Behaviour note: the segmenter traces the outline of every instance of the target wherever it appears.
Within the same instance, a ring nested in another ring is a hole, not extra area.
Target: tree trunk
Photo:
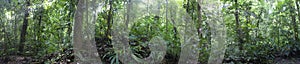
[[[177,30],[176,23],[175,23],[176,16],[175,15],[177,15],[177,13],[176,12],[170,13],[170,20],[171,20],[173,27],[173,32],[175,33],[173,35],[174,36],[174,39],[178,39],[179,37],[177,37],[177,34],[178,34],[178,30]],[[170,7],[173,8],[173,6]],[[172,12],[172,9],[171,12]],[[175,17],[174,16],[175,16]]]
[[[242,31],[240,26],[239,15],[239,6],[238,8],[239,5],[237,0],[235,0],[235,6],[236,6],[235,10],[235,14],[234,14],[236,22],[236,30],[237,36],[239,43],[239,49],[242,50],[243,50],[243,46],[242,46],[244,42],[243,39],[244,37],[242,35]]]
[[[296,42],[297,41],[299,41],[298,34],[298,25],[295,21],[294,26],[297,28],[294,29],[295,33]],[[300,20],[300,16],[299,3],[300,3],[299,0],[297,0],[295,1],[296,5],[298,14],[298,23]]]
[[[109,8],[110,8],[108,13],[107,24],[108,26],[106,27],[108,27],[106,32],[106,36],[108,39],[111,34],[111,27],[113,20],[113,15],[112,10],[113,12],[112,4],[113,0],[109,0]]]
[[[293,26],[294,36],[294,40],[298,40],[298,36],[297,32],[298,34],[297,28],[296,15],[294,14],[297,14],[293,12],[295,12],[293,7],[292,6],[291,4],[290,7],[291,11],[290,9],[290,14],[292,21],[292,26],[293,24],[292,28]]]
[[[94,10],[91,10],[94,5],[90,5],[89,3],[95,3],[94,0],[93,1],[89,0],[79,0],[77,7],[76,13],[75,14],[75,18],[73,32],[73,40],[74,53],[76,62],[84,64],[92,64],[101,63],[101,61],[98,56],[97,49],[95,45],[94,28],[95,25],[94,24],[95,18],[97,18],[96,15],[90,13],[94,12]]]
[[[43,12],[44,10],[42,6],[40,9],[41,10],[39,14],[41,15],[39,15],[38,24],[37,31],[37,35],[34,35],[37,37],[36,41],[38,42],[37,45],[38,47],[42,47],[41,39],[42,41],[41,37],[42,29],[43,29],[41,25],[42,24]],[[36,52],[37,52],[42,49],[39,48],[36,48]]]
[[[126,13],[127,11],[126,16],[126,23],[125,21],[126,27],[124,28],[127,28],[130,20],[131,20],[129,16],[130,16],[131,12],[131,8],[132,4],[131,0],[128,0],[127,10]]]
[[[25,11],[23,21],[24,19],[23,24],[20,37],[19,50],[20,53],[24,53],[23,52],[24,49],[23,49],[25,45],[24,44],[26,43],[24,43],[26,39],[27,30],[28,24],[29,10],[29,8],[28,8],[30,5],[30,0],[26,0],[26,8],[25,6],[26,10]]]
[[[168,6],[167,8],[168,4],[168,0],[164,0],[166,1],[166,6],[165,4],[166,10],[165,11],[166,15],[165,13],[166,19],[165,18],[166,24],[166,30],[165,28],[166,32],[169,32],[168,26],[169,28],[168,15],[168,8],[167,10]],[[148,10],[148,7],[147,8]]]
[[[202,31],[201,27],[202,23],[201,19],[202,21],[201,8],[201,0],[197,0],[198,2],[198,21],[199,25],[197,29],[199,37],[200,39],[202,36],[201,29]]]

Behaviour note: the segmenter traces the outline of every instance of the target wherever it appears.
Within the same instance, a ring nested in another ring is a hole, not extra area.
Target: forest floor
[[[34,58],[34,56],[21,56],[17,55],[5,56],[0,57],[0,64],[42,64],[47,63],[54,64],[52,63],[57,64],[73,64],[74,56],[72,54],[72,49],[67,49],[61,52],[57,52],[50,54],[44,56],[37,59],[38,58]],[[275,58],[273,58],[275,59],[270,61],[273,61],[269,64],[300,64],[300,55],[292,55],[287,57],[279,56]],[[170,57],[172,58],[167,58],[164,60],[171,60],[169,61],[161,63],[164,64],[169,64],[170,62],[176,62],[179,60],[173,60],[171,59],[175,57]],[[244,62],[247,64],[252,64],[261,63],[258,61],[255,61],[251,62]],[[233,62],[228,62],[226,63],[222,63],[225,64],[237,64]],[[108,63],[109,63],[109,61],[105,61],[105,59],[104,58],[103,62]],[[98,54],[102,54],[104,53],[100,53]],[[235,62],[239,62],[241,61],[237,61]],[[103,52],[102,50],[101,52]],[[171,63],[173,64],[175,63]]]
[[[300,64],[300,58],[290,58],[286,59],[282,58],[277,58],[273,61],[275,61],[275,64]]]
[[[42,63],[40,62],[45,60],[38,59],[34,59],[30,57],[16,56],[7,56],[5,57],[0,57],[0,63],[7,64],[37,64]],[[300,64],[300,58],[275,58],[274,63],[271,64]],[[65,64],[71,64],[69,63],[73,64],[71,62],[65,61],[63,61],[68,59],[62,59],[57,61],[54,63]],[[226,64],[236,64],[234,63],[223,63]]]

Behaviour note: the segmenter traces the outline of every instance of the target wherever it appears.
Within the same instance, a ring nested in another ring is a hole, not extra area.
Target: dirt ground
[[[276,58],[274,62],[276,63],[274,64],[300,64],[300,58],[292,58],[286,59],[280,58]]]

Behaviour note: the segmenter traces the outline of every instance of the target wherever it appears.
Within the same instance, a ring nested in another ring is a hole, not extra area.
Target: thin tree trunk
[[[297,14],[293,12],[295,12],[293,7],[291,6],[290,5],[291,9],[290,7],[291,11],[290,9],[290,15],[292,20],[292,24],[294,29],[293,28],[294,34],[294,39],[297,40],[298,40],[298,33],[297,28],[296,15],[294,14]]]
[[[129,16],[130,16],[131,12],[131,7],[132,5],[131,0],[128,0],[127,10],[126,17],[127,18],[125,24],[126,22],[126,27],[124,28],[127,28],[130,20],[131,20]]]
[[[165,28],[166,32],[169,32],[168,25],[169,27],[168,16],[168,0],[164,0],[166,1],[165,9],[166,7],[165,14],[166,12],[165,17],[166,15],[165,19],[166,18],[165,20],[166,22],[166,30]],[[148,7],[147,8],[148,10]]]
[[[195,28],[197,28],[197,32],[200,40],[200,44],[198,44],[200,47],[206,44],[202,43],[203,40],[201,40],[202,36],[201,30],[202,32],[201,24],[202,26],[202,20],[201,7],[201,0],[197,0],[198,4],[197,8],[198,7],[197,11],[198,9],[198,24],[199,26]],[[203,54],[202,51],[199,53],[199,55]],[[210,42],[209,41],[209,43],[210,43]],[[204,48],[205,48],[205,47],[204,46]]]
[[[43,29],[41,25],[42,23],[43,13],[44,9],[42,5],[39,17],[38,26],[38,28],[37,33],[38,31],[37,35],[37,39],[38,43],[37,42],[38,46],[38,47],[42,47],[41,39],[42,41],[41,37],[42,29]],[[36,52],[37,50],[37,52],[41,50],[40,48],[37,48]],[[43,2],[44,0],[41,1]]]
[[[173,33],[174,39],[178,39],[177,35],[178,33],[178,32],[175,21],[174,19],[177,18],[173,16],[178,14],[175,12],[169,16],[172,18],[170,18],[173,25],[173,29],[174,35]],[[173,6],[170,7],[173,8]]]
[[[243,50],[243,46],[242,46],[244,42],[243,39],[244,37],[242,35],[242,31],[240,27],[239,14],[239,9],[238,5],[239,7],[238,0],[235,0],[235,6],[236,4],[235,12],[234,17],[235,15],[236,24],[236,28],[237,36],[239,43],[239,47],[240,45],[239,49],[242,50]]]
[[[201,8],[201,0],[197,0],[198,2],[198,21],[199,25],[197,29],[199,37],[200,39],[202,36],[201,29],[202,31],[201,27],[202,23],[201,19],[202,21]]]
[[[173,27],[173,30],[172,31],[174,32],[173,37],[174,35],[174,39],[179,39],[178,35],[177,37],[178,31],[176,25],[176,23],[174,19],[177,17],[173,17],[178,14],[175,12],[172,14],[170,14],[170,19],[172,23]],[[174,58],[171,60],[180,60],[178,58]],[[170,7],[173,8],[173,6]]]
[[[297,0],[295,1],[296,5],[298,14],[298,23],[300,20],[300,13],[299,4],[299,0]],[[299,41],[298,34],[298,29],[297,31],[298,27],[297,25],[298,25],[295,21],[294,26],[297,28],[293,29],[296,31],[295,34],[296,41]]]
[[[112,8],[113,10],[112,5],[113,0],[109,0],[109,6],[110,8],[108,14],[107,23],[108,27],[106,33],[106,37],[109,37],[111,34],[111,27],[113,20],[113,16],[112,18],[113,15],[112,10],[113,12]]]
[[[24,44],[26,43],[23,43],[27,40],[25,40],[26,38],[28,23],[28,18],[26,17],[29,17],[29,8],[26,8],[29,7],[30,5],[30,0],[26,0],[26,7],[25,7],[26,9],[24,15],[25,15],[23,19],[24,20],[21,32],[20,39],[19,48],[19,52],[22,53],[24,49],[22,48],[24,48]]]

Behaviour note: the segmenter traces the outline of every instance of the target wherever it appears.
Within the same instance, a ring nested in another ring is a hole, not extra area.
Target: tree
[[[111,36],[110,32],[111,34],[111,26],[113,25],[111,25],[113,22],[113,4],[112,6],[113,0],[109,0],[109,8],[107,20],[107,28],[108,26],[106,33],[106,37],[110,37]]]
[[[23,53],[25,43],[24,42],[26,41],[26,37],[28,24],[29,11],[31,10],[29,8],[30,4],[30,0],[26,0],[26,5],[25,9],[26,7],[24,15],[22,28],[20,37],[19,50],[20,53]]]
[[[197,0],[198,4],[197,8],[198,6],[198,21],[199,25],[197,29],[198,29],[197,32],[198,30],[198,34],[200,38],[202,37],[201,30],[202,30],[201,27],[202,23],[202,19],[200,18],[202,18],[201,11],[201,0]]]
[[[235,7],[235,11],[234,16],[235,16],[235,20],[236,24],[235,22],[236,26],[236,31],[239,43],[239,47],[240,45],[239,49],[242,50],[243,50],[243,45],[244,41],[243,38],[244,40],[242,29],[240,26],[239,13],[239,5],[238,0],[234,0],[235,4],[234,3]]]
[[[296,37],[294,37],[296,41],[299,41],[298,34],[298,26],[296,20],[293,22],[293,24],[295,28],[294,29],[295,35],[294,36]],[[299,3],[300,1],[298,0],[295,1],[296,6],[296,10],[294,10],[298,12],[298,22],[300,22],[300,16]],[[295,14],[295,16],[296,16],[296,15]]]
[[[89,14],[95,11],[94,10],[98,7],[94,7],[96,2],[94,0],[92,1],[83,0],[79,0],[77,5],[77,9],[75,13],[75,18],[73,32],[73,43],[75,55],[75,60],[76,60],[80,63],[88,64],[93,63],[101,63],[100,59],[97,57],[99,56],[97,52],[97,50],[95,44],[95,40],[93,34],[94,36],[94,19],[97,18],[94,14]],[[95,13],[97,13],[96,11]]]

